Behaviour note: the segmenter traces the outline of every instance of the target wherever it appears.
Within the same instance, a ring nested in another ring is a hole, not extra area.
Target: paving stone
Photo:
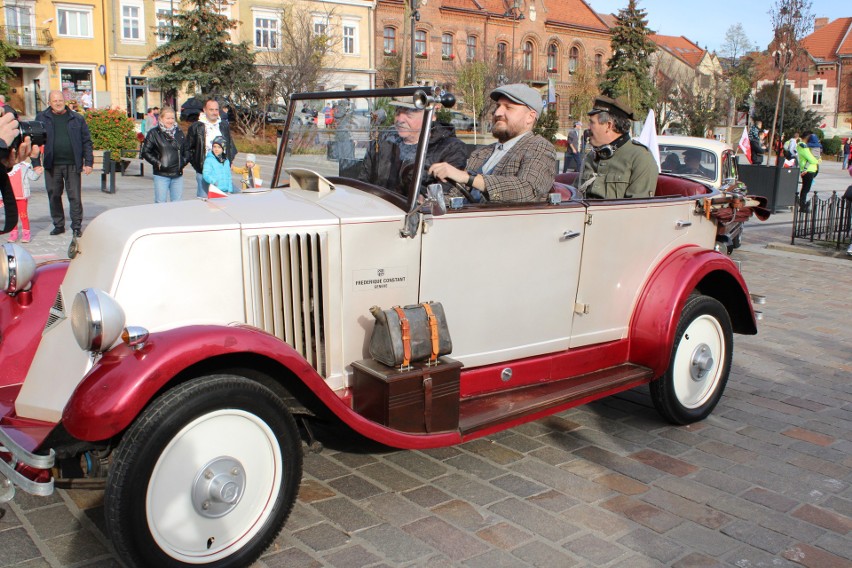
[[[794,508],[798,502],[783,495],[759,487],[755,487],[743,492],[740,496],[743,498],[780,512],[787,512]]]
[[[377,462],[359,468],[360,473],[372,481],[376,482],[393,491],[403,491],[417,487],[422,485],[422,481],[416,478],[385,462]]]
[[[547,487],[520,476],[509,474],[491,480],[491,484],[507,492],[515,495],[519,497],[526,498],[543,493],[547,491]]]
[[[437,479],[432,482],[435,486],[443,489],[454,496],[477,505],[484,506],[505,499],[508,495],[504,492],[499,490],[488,484],[480,482],[460,474],[452,474]]]
[[[105,555],[109,552],[99,539],[87,530],[80,530],[80,531],[48,539],[43,541],[55,558],[63,565],[73,564],[85,560],[93,560]]]
[[[315,478],[322,481],[341,477],[349,473],[349,469],[325,455],[313,453],[307,453],[303,461],[303,468],[305,473],[309,474]]]
[[[14,498],[14,502],[16,507],[23,512],[28,512],[35,509],[46,507],[57,504],[62,504],[64,501],[59,491],[54,492],[52,495],[43,497],[31,495],[21,491],[17,491]]]
[[[800,440],[821,446],[831,446],[836,440],[832,437],[821,434],[801,428],[791,428],[782,432],[783,435]]]
[[[323,522],[319,524],[293,533],[296,538],[315,551],[325,551],[345,544],[349,542],[349,535],[327,522]]]
[[[299,488],[298,500],[305,503],[311,503],[322,500],[328,499],[335,496],[336,492],[317,480],[307,479],[308,480],[303,480]]]
[[[0,504],[0,532],[12,528],[21,526],[21,522],[11,508],[5,508]]]
[[[697,449],[709,454],[718,456],[726,460],[738,463],[749,463],[755,459],[755,454],[731,444],[727,444],[716,440],[707,440],[697,446]]]
[[[652,531],[643,528],[639,528],[617,539],[617,542],[643,555],[654,559],[667,565],[683,554],[684,548],[677,543],[658,535]]]
[[[501,549],[510,550],[515,548],[533,538],[532,535],[513,526],[504,522],[478,530],[476,534],[479,538],[488,543]]]
[[[37,559],[31,560],[18,564],[14,564],[14,568],[52,568],[51,564],[42,558]],[[5,566],[2,559],[0,559],[0,566]]]
[[[468,531],[475,531],[480,529],[486,525],[489,521],[476,507],[464,501],[455,499],[450,501],[436,506],[431,509],[431,512],[446,521],[456,526]]]
[[[841,536],[834,533],[826,533],[811,544],[820,549],[825,550],[837,556],[848,559],[852,566],[852,539],[848,536]]]
[[[530,532],[548,540],[555,542],[577,532],[578,528],[563,518],[557,517],[525,502],[513,497],[487,507],[493,513],[526,529]]]
[[[852,518],[852,499],[845,499],[833,496],[826,499],[822,504],[826,508],[831,510],[841,515]]]
[[[522,454],[527,454],[534,450],[544,447],[541,441],[515,433],[511,430],[512,434],[504,437],[499,440],[499,444]]]
[[[808,568],[848,568],[850,565],[850,558],[842,558],[825,551],[803,543],[800,543],[783,552],[783,557]]]
[[[496,464],[504,465],[518,461],[524,458],[523,453],[487,439],[481,439],[468,442],[462,445],[462,449]]]
[[[589,501],[595,501],[611,494],[610,490],[564,470],[564,466],[553,468],[534,460],[529,460],[511,465],[511,471],[564,493],[570,496]]]
[[[565,552],[554,549],[550,545],[537,541],[518,547],[511,553],[527,565],[542,568],[568,567],[581,565],[579,560],[567,556]]]
[[[600,508],[582,503],[564,512],[562,515],[575,525],[607,537],[611,537],[615,535],[624,533],[635,528],[634,524],[623,517]]]
[[[737,548],[740,543],[736,540],[716,530],[710,529],[692,522],[683,522],[666,533],[666,537],[689,549],[699,551],[715,557],[721,556]]]
[[[577,505],[579,501],[564,494],[558,491],[552,489],[536,495],[530,496],[526,501],[534,505],[541,507],[546,510],[553,512],[561,512]]]
[[[436,517],[427,517],[401,527],[403,531],[422,540],[454,561],[461,561],[485,552],[488,548],[482,541],[467,534],[462,531],[455,530],[444,521]]]
[[[352,499],[358,500],[366,498],[383,492],[380,488],[368,481],[364,478],[357,475],[346,475],[346,476],[332,480],[328,482],[329,486]]]
[[[684,477],[698,470],[699,468],[685,461],[647,449],[631,454],[629,457],[652,467],[673,475]]]
[[[722,567],[724,564],[717,560],[699,553],[691,553],[671,564],[671,568],[713,568]]]
[[[847,534],[852,528],[852,518],[841,515],[828,510],[805,504],[795,510],[791,513],[792,516],[822,527],[840,534]]]
[[[656,507],[633,498],[625,496],[618,496],[602,503],[601,506],[610,511],[620,514],[629,519],[650,528],[659,533],[664,533],[679,525],[683,521],[680,518]]]
[[[317,524],[323,520],[323,517],[318,514],[314,508],[307,505],[302,502],[297,500],[287,520],[286,529],[290,531],[295,531],[313,525]]]
[[[658,470],[601,448],[588,447],[573,452],[581,457],[644,483],[650,483],[664,475]]]
[[[755,523],[743,520],[735,520],[721,529],[721,532],[745,544],[759,548],[773,554],[777,554],[792,545],[794,541],[790,537],[765,528],[761,527]]]
[[[342,497],[341,497],[312,504],[316,510],[327,518],[332,519],[334,523],[345,531],[351,533],[361,529],[376,525],[381,524],[382,520],[368,512],[365,507],[363,501],[356,504],[350,500]]]
[[[748,546],[742,546],[724,557],[725,566],[764,568],[802,568],[801,564],[791,562],[779,555],[774,555],[759,549]]]
[[[71,499],[78,508],[83,510],[100,507],[103,507],[103,492],[101,491],[86,490],[80,489],[71,489],[67,490],[63,490],[64,494]]]
[[[757,521],[761,526],[788,536],[795,539],[811,543],[826,533],[826,529],[796,518],[788,514],[784,514],[771,511],[766,514],[758,518]]]
[[[269,568],[289,568],[297,566],[300,568],[319,568],[323,564],[318,560],[314,559],[307,553],[294,547],[291,547],[269,556],[264,556],[262,560]]]
[[[422,507],[426,508],[430,508],[450,500],[452,496],[432,485],[423,485],[423,486],[404,492],[403,496]]]
[[[465,453],[449,459],[444,462],[448,465],[458,469],[462,471],[466,474],[471,474],[478,478],[485,480],[489,480],[502,474],[503,470],[487,461],[476,456]]]
[[[698,482],[718,489],[726,493],[737,494],[742,492],[752,487],[752,483],[742,480],[741,478],[720,472],[707,470],[701,470],[692,476],[692,479]]]
[[[440,462],[429,458],[422,454],[410,451],[393,454],[385,457],[386,460],[408,471],[418,477],[427,480],[433,479],[447,473],[447,467]]]
[[[360,546],[349,546],[342,550],[337,552],[327,554],[323,559],[333,566],[343,568],[359,568],[377,563],[382,559]]]
[[[376,463],[378,460],[374,455],[361,453],[336,452],[330,456],[330,457],[339,462],[348,468],[359,468],[369,464]]]
[[[379,518],[395,526],[401,526],[428,515],[428,511],[397,494],[393,493],[386,493],[368,498],[360,502],[366,509],[370,511]]]
[[[694,522],[710,529],[717,529],[730,521],[730,517],[708,506],[696,503],[680,496],[657,488],[653,488],[638,498],[680,517]]]
[[[27,515],[27,520],[33,524],[36,528],[37,533],[40,538],[46,539],[80,531],[81,525],[64,504],[57,504],[52,506],[31,511]]]
[[[38,558],[42,556],[35,544],[23,528],[13,528],[4,531],[0,531],[0,551],[2,551],[2,555],[0,555],[0,566],[12,566],[30,559]]]
[[[624,554],[624,551],[608,542],[591,534],[584,534],[565,543],[563,547],[569,550],[576,555],[585,559],[592,565],[599,566],[613,561]]]
[[[637,495],[643,493],[649,489],[648,485],[639,482],[633,479],[617,473],[611,473],[596,477],[594,481],[599,484],[612,490],[625,495]]]

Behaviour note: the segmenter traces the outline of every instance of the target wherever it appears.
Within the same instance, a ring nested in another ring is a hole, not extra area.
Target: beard
[[[498,120],[496,118],[492,125],[492,134],[501,144],[515,137],[520,133],[518,129],[509,124],[507,120],[502,118]]]

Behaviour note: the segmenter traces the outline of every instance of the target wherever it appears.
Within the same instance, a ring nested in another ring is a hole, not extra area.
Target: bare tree
[[[595,98],[601,93],[598,87],[599,76],[594,66],[588,58],[579,59],[574,72],[571,76],[571,80],[567,88],[567,93],[571,118],[575,119],[581,119],[593,107]]]
[[[273,100],[278,99],[288,100],[291,94],[313,90],[329,80],[330,70],[335,67],[338,39],[327,23],[325,30],[318,33],[314,28],[312,13],[305,9],[286,4],[281,10],[280,36],[276,37],[265,51],[258,52],[257,59],[261,74],[266,84],[265,89]],[[327,12],[326,18],[329,23],[334,12]]]
[[[724,108],[723,100],[714,85],[720,81],[721,77],[714,77],[696,72],[678,85],[677,95],[671,98],[671,108],[673,112],[679,119],[690,136],[704,137],[708,130],[724,118]]]
[[[751,51],[758,51],[759,49],[757,45],[751,42],[746,33],[741,23],[736,23],[729,28],[725,35],[724,42],[720,50],[720,55],[728,60],[728,64],[730,68],[736,68],[739,64],[740,58],[747,53]]]
[[[651,71],[657,94],[651,108],[655,111],[655,124],[657,131],[661,133],[669,127],[671,117],[674,113],[671,109],[672,100],[677,97],[679,89],[675,76],[674,64],[672,60],[666,57],[658,56],[654,62]]]
[[[779,85],[785,85],[788,71],[801,50],[800,41],[811,31],[813,23],[813,16],[811,12],[812,0],[776,0],[772,8],[769,12],[774,32],[774,39],[770,45],[776,66],[780,72]],[[769,151],[773,152],[778,114],[778,108],[781,98],[781,93],[786,90],[779,88],[769,141]]]

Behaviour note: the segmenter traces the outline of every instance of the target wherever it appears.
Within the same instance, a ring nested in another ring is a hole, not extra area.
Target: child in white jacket
[[[22,226],[22,243],[29,243],[31,238],[30,227],[27,208],[28,200],[30,196],[30,182],[40,179],[44,168],[41,166],[38,147],[34,147],[31,156],[33,164],[28,159],[15,165],[8,173],[17,204],[19,219]],[[18,238],[18,227],[9,232],[8,242],[16,242]]]

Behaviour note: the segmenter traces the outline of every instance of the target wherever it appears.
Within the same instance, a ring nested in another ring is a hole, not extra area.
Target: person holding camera
[[[0,233],[8,233],[17,227],[19,219],[17,205],[10,178],[7,173],[19,163],[26,159],[30,155],[32,148],[31,139],[29,135],[22,136],[21,126],[13,109],[5,104],[5,99],[0,97],[0,196],[2,196],[5,217],[3,229]]]
[[[81,237],[82,231],[83,209],[81,195],[81,173],[88,175],[93,171],[93,146],[88,126],[81,115],[69,109],[61,91],[55,90],[50,92],[48,100],[49,108],[39,113],[36,120],[44,125],[46,137],[43,162],[46,190],[48,194],[50,211],[54,227],[49,235],[58,235],[65,232],[65,215],[62,199],[63,190],[67,192],[71,212],[71,227],[75,237]]]

